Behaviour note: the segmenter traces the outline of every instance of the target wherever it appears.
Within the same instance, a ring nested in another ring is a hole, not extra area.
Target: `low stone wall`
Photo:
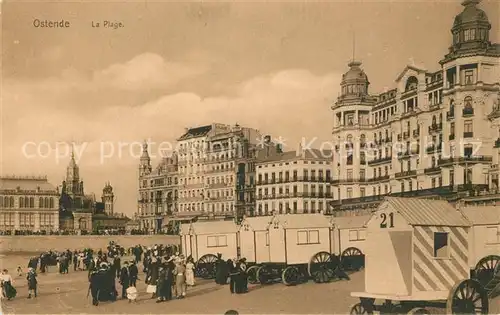
[[[105,249],[111,240],[122,246],[126,248],[139,244],[147,246],[157,244],[171,244],[180,245],[180,240],[179,236],[165,235],[114,235],[108,236],[86,235],[82,236],[70,235],[49,235],[45,236],[0,236],[0,253],[38,253],[49,250],[64,250],[68,249],[73,250],[87,248],[98,249],[100,248]]]

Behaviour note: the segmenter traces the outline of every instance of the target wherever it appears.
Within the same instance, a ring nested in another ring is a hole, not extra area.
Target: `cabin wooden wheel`
[[[270,273],[266,266],[260,266],[257,270],[256,274],[256,278],[259,283],[262,284],[266,284],[269,282],[270,278]]]
[[[358,248],[354,247],[348,247],[348,248],[344,250],[341,254],[341,264],[343,269],[345,270],[358,271],[362,268],[364,267],[364,256],[362,252]]]
[[[199,277],[203,278],[204,279],[211,279],[215,278],[216,266],[217,258],[215,255],[211,254],[206,254],[201,257],[198,261],[196,265],[196,267],[195,274]]]
[[[314,255],[311,259],[308,264],[308,273],[316,283],[322,283],[329,282],[334,275],[334,269],[337,267],[332,258],[331,254],[327,252],[319,252]]]
[[[477,280],[467,279],[456,284],[450,292],[446,305],[446,314],[488,314],[489,306],[488,296],[485,290]]]
[[[365,303],[358,303],[354,305],[351,308],[350,314],[352,315],[369,314],[373,314],[372,307],[368,307]]]
[[[425,315],[429,315],[430,313],[427,309],[419,307],[417,307],[412,309],[406,314],[411,315],[415,315],[420,314]]]
[[[261,266],[255,265],[253,265],[247,269],[248,281],[249,283],[254,284],[255,284],[259,283],[257,276],[257,272],[260,267]]]
[[[490,255],[481,259],[476,265],[474,271],[474,278],[479,281],[479,282],[483,287],[494,278],[496,268],[500,265],[500,256],[496,255]]]
[[[282,283],[288,286],[295,285],[299,282],[300,278],[300,274],[299,270],[295,267],[290,266],[286,268],[285,268],[282,273]]]

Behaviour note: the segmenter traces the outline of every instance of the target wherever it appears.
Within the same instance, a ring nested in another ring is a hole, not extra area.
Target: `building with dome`
[[[419,196],[438,196],[466,202],[500,203],[498,180],[500,173],[499,161],[500,149],[500,45],[489,41],[491,25],[484,11],[478,7],[480,0],[467,0],[462,3],[464,10],[455,18],[451,31],[451,46],[439,62],[440,68],[432,71],[413,65],[407,65],[396,79],[396,88],[379,94],[370,94],[368,75],[363,71],[361,62],[352,61],[348,64],[349,68],[342,78],[340,95],[331,107],[334,119],[332,132],[335,149],[333,165],[333,192],[334,200],[331,204],[334,211],[355,210],[362,212],[377,205],[384,195]]]

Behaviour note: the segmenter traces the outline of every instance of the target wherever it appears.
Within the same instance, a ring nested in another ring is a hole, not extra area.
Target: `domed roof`
[[[454,28],[462,24],[473,22],[478,22],[489,23],[488,18],[485,12],[476,6],[481,0],[466,0],[461,4],[465,7],[463,11],[455,17]]]
[[[342,76],[343,81],[368,81],[368,77],[360,67],[362,63],[357,61],[352,61],[347,65],[351,68]]]

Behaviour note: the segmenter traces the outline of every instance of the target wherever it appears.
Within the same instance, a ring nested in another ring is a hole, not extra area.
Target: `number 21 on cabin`
[[[381,229],[390,228],[394,228],[394,213],[392,212],[388,213],[380,213],[379,217],[380,219],[380,227]]]

